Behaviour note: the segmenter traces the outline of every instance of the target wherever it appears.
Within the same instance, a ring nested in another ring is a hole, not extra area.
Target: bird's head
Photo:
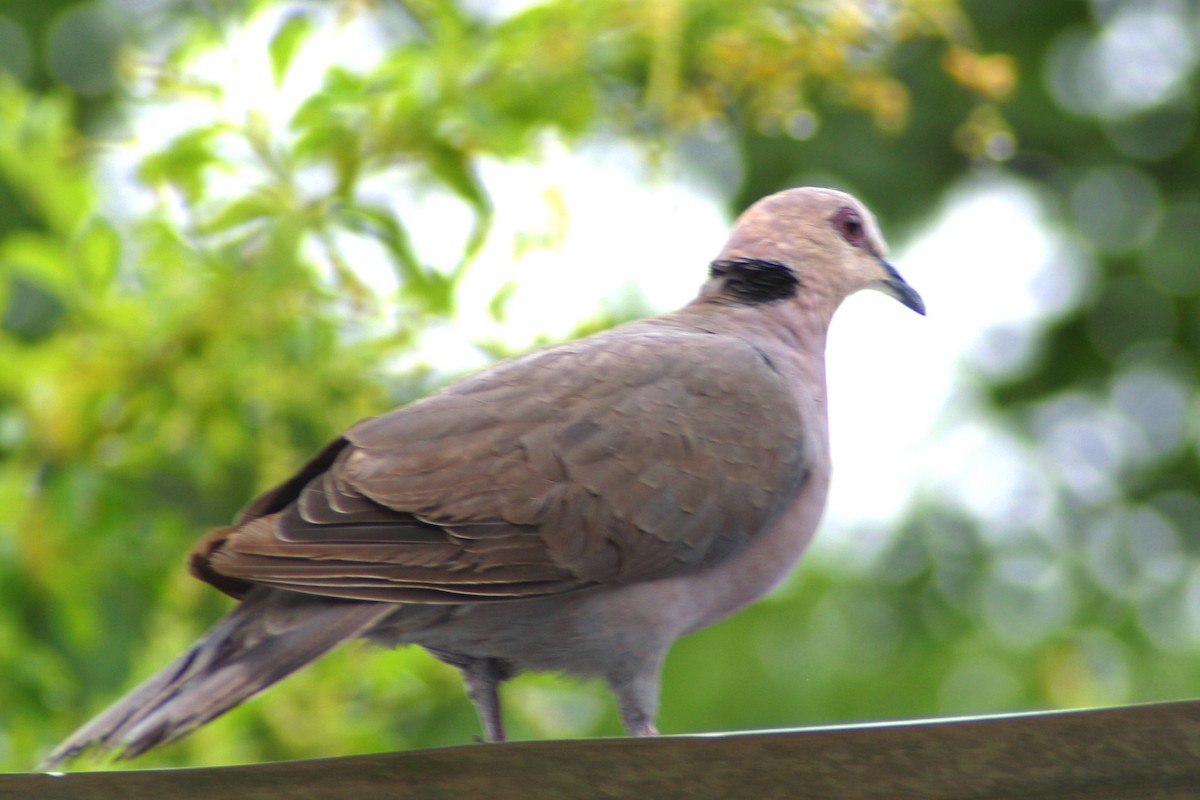
[[[844,298],[861,289],[874,289],[889,295],[917,313],[925,314],[924,302],[886,259],[887,247],[872,213],[850,194],[830,189],[806,187],[778,192],[757,202],[740,216],[725,247],[711,265],[710,280],[703,293],[710,298],[737,303],[771,303],[801,296],[828,306],[830,314]]]

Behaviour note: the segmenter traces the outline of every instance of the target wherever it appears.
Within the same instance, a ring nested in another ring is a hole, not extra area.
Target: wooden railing
[[[0,775],[0,800],[124,800],[192,798],[230,800],[430,798],[497,800],[536,798],[752,798],[886,799],[985,798],[1124,800],[1200,798],[1200,700],[1093,710],[749,733],[514,743],[457,747],[374,755],[232,767],[50,775],[24,774]]]

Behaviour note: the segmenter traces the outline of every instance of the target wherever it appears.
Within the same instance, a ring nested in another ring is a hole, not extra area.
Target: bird
[[[239,602],[186,652],[60,743],[42,763],[51,770],[89,750],[127,759],[180,738],[337,646],[357,637],[388,647],[417,644],[459,670],[488,742],[506,739],[497,688],[519,672],[554,672],[608,682],[629,735],[656,735],[661,667],[672,642],[754,603],[789,573],[814,535],[825,504],[831,465],[826,406],[825,349],[830,319],[843,300],[860,289],[877,289],[924,316],[924,301],[887,260],[887,246],[873,214],[852,195],[832,189],[801,186],[766,196],[741,213],[694,300],[674,311],[499,362],[418,401],[357,423],[318,452],[294,475],[250,502],[232,524],[209,531],[187,555],[191,573]]]

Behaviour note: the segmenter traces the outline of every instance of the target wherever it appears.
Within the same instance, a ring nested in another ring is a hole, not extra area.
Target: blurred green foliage
[[[1200,475],[1194,419],[1200,332],[1195,48],[1193,7],[1180,2],[1062,3],[924,0],[879,4],[704,0],[556,0],[497,17],[468,2],[12,2],[0,7],[0,591],[0,769],[26,770],[51,743],[186,646],[228,603],[184,573],[180,559],[190,543],[352,421],[417,396],[448,377],[424,366],[414,351],[424,330],[453,320],[462,276],[492,232],[495,210],[479,165],[488,160],[536,162],[548,137],[572,146],[607,137],[637,142],[651,160],[671,151],[706,170],[704,141],[734,141],[742,183],[723,187],[733,211],[782,186],[831,180],[859,192],[892,231],[912,231],[964,178],[1003,174],[1035,188],[1049,217],[1094,265],[1087,299],[1060,316],[1022,367],[986,381],[997,425],[1028,442],[1050,513],[990,521],[931,494],[891,531],[856,531],[843,538],[886,542],[861,558],[852,548],[817,550],[785,587],[739,617],[680,642],[667,664],[662,727],[667,732],[1138,701],[1195,694],[1200,665]],[[453,671],[414,649],[386,653],[350,645],[140,766],[245,762],[468,742],[478,728]],[[515,737],[615,734],[620,728],[604,690],[543,676],[518,679],[504,691]],[[444,198],[467,220],[432,258],[396,198]],[[212,54],[230,51],[252,30],[262,59],[230,74],[211,69]],[[263,79],[281,95],[303,89],[282,111],[246,88]],[[1121,56],[1151,58],[1130,89]],[[1148,30],[1166,37],[1157,54],[1140,47]],[[359,36],[363,53],[324,53]],[[396,292],[379,292],[379,268],[390,274]]]

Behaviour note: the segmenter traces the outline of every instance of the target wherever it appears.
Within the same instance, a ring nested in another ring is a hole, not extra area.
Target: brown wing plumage
[[[746,543],[769,522],[805,480],[799,414],[788,388],[763,356],[743,340],[654,319],[499,364],[414,404],[359,423],[320,453],[292,479],[254,501],[234,526],[213,531],[193,552],[193,568],[200,577],[235,595],[252,583],[330,596],[388,601],[458,602],[528,597],[570,591],[599,583],[651,579],[715,561]]]

